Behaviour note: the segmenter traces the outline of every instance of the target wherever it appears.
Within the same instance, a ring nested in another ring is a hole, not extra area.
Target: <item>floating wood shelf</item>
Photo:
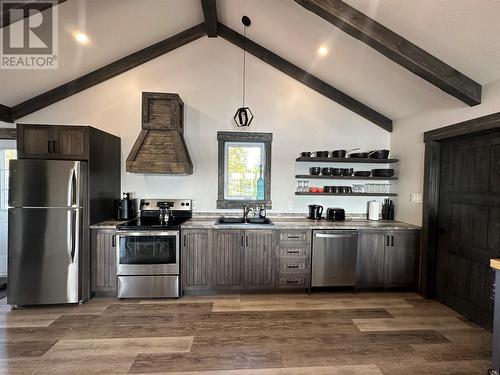
[[[296,175],[295,177],[298,179],[324,179],[345,180],[374,180],[378,181],[385,180],[396,180],[399,178],[395,177],[377,177],[369,176],[371,177],[353,176],[334,176],[314,175]]]
[[[373,196],[390,197],[397,196],[397,194],[395,193],[325,193],[299,192],[295,192],[295,195],[319,196],[352,196],[356,197],[357,196]]]
[[[384,164],[395,163],[399,162],[399,159],[385,159],[363,158],[330,158],[308,157],[300,157],[295,160],[298,162],[310,162],[333,163],[354,163],[377,164]]]

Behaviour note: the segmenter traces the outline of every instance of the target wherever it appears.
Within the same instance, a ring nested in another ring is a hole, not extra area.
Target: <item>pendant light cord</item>
[[[243,58],[243,79],[242,90],[243,106],[241,107],[245,107],[245,92],[246,72],[246,31],[247,27],[245,25],[244,28],[244,39]]]

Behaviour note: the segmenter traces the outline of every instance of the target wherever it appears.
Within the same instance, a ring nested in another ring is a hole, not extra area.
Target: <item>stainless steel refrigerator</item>
[[[88,162],[74,161],[42,160],[25,160],[11,160],[9,181],[8,244],[8,303],[12,305],[25,305],[71,303],[79,303],[88,299],[90,291],[90,274],[88,201]]]

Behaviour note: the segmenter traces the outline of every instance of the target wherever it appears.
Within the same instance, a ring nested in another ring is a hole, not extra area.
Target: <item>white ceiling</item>
[[[248,15],[253,21],[247,35],[252,39],[383,114],[394,119],[419,111],[448,97],[445,93],[399,66],[364,44],[344,33],[291,0],[217,0],[219,20],[242,33],[241,16]],[[7,105],[16,104],[201,22],[203,17],[199,0],[68,0],[59,6],[59,69],[54,71],[18,71],[0,70],[0,103]],[[345,0],[350,4],[480,83],[487,84],[500,78],[500,0]],[[72,34],[75,30],[85,31],[92,42],[86,46],[75,44]],[[325,45],[330,49],[327,57],[319,58],[316,52],[319,45]]]

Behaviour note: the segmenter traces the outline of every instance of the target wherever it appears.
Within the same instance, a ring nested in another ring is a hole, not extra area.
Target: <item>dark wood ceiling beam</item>
[[[388,131],[392,132],[392,120],[383,115],[316,77],[286,60],[271,51],[247,38],[235,31],[219,22],[218,28],[220,36],[235,45],[241,48],[284,73],[341,105]]]
[[[449,94],[455,97],[469,105],[473,106],[481,103],[481,85],[466,76],[432,55],[344,2],[340,0],[295,0],[298,4],[319,16],[353,37],[368,45],[393,61]]]
[[[13,140],[17,139],[17,132],[16,128],[0,128],[0,140]]]
[[[12,117],[11,108],[7,106],[0,104],[0,121],[7,122],[13,122]]]
[[[0,12],[0,29],[20,20],[29,17],[27,12],[31,9],[34,4],[38,10],[42,12],[54,6],[62,3],[67,0],[57,0],[54,4],[46,3],[40,3],[37,1],[26,1],[17,5],[12,6],[11,9],[21,9],[25,10],[23,17],[11,20],[9,16],[9,11],[4,11]],[[0,5],[1,3],[5,0],[0,0]]]
[[[217,15],[216,0],[201,0],[201,3],[203,11],[205,22],[205,26],[206,32],[208,37],[218,37],[217,30],[218,26]]]
[[[134,53],[78,78],[35,97],[12,107],[12,119],[16,120],[68,97],[114,77],[149,61],[175,49],[185,45],[205,35],[205,28],[203,23],[202,23]]]

